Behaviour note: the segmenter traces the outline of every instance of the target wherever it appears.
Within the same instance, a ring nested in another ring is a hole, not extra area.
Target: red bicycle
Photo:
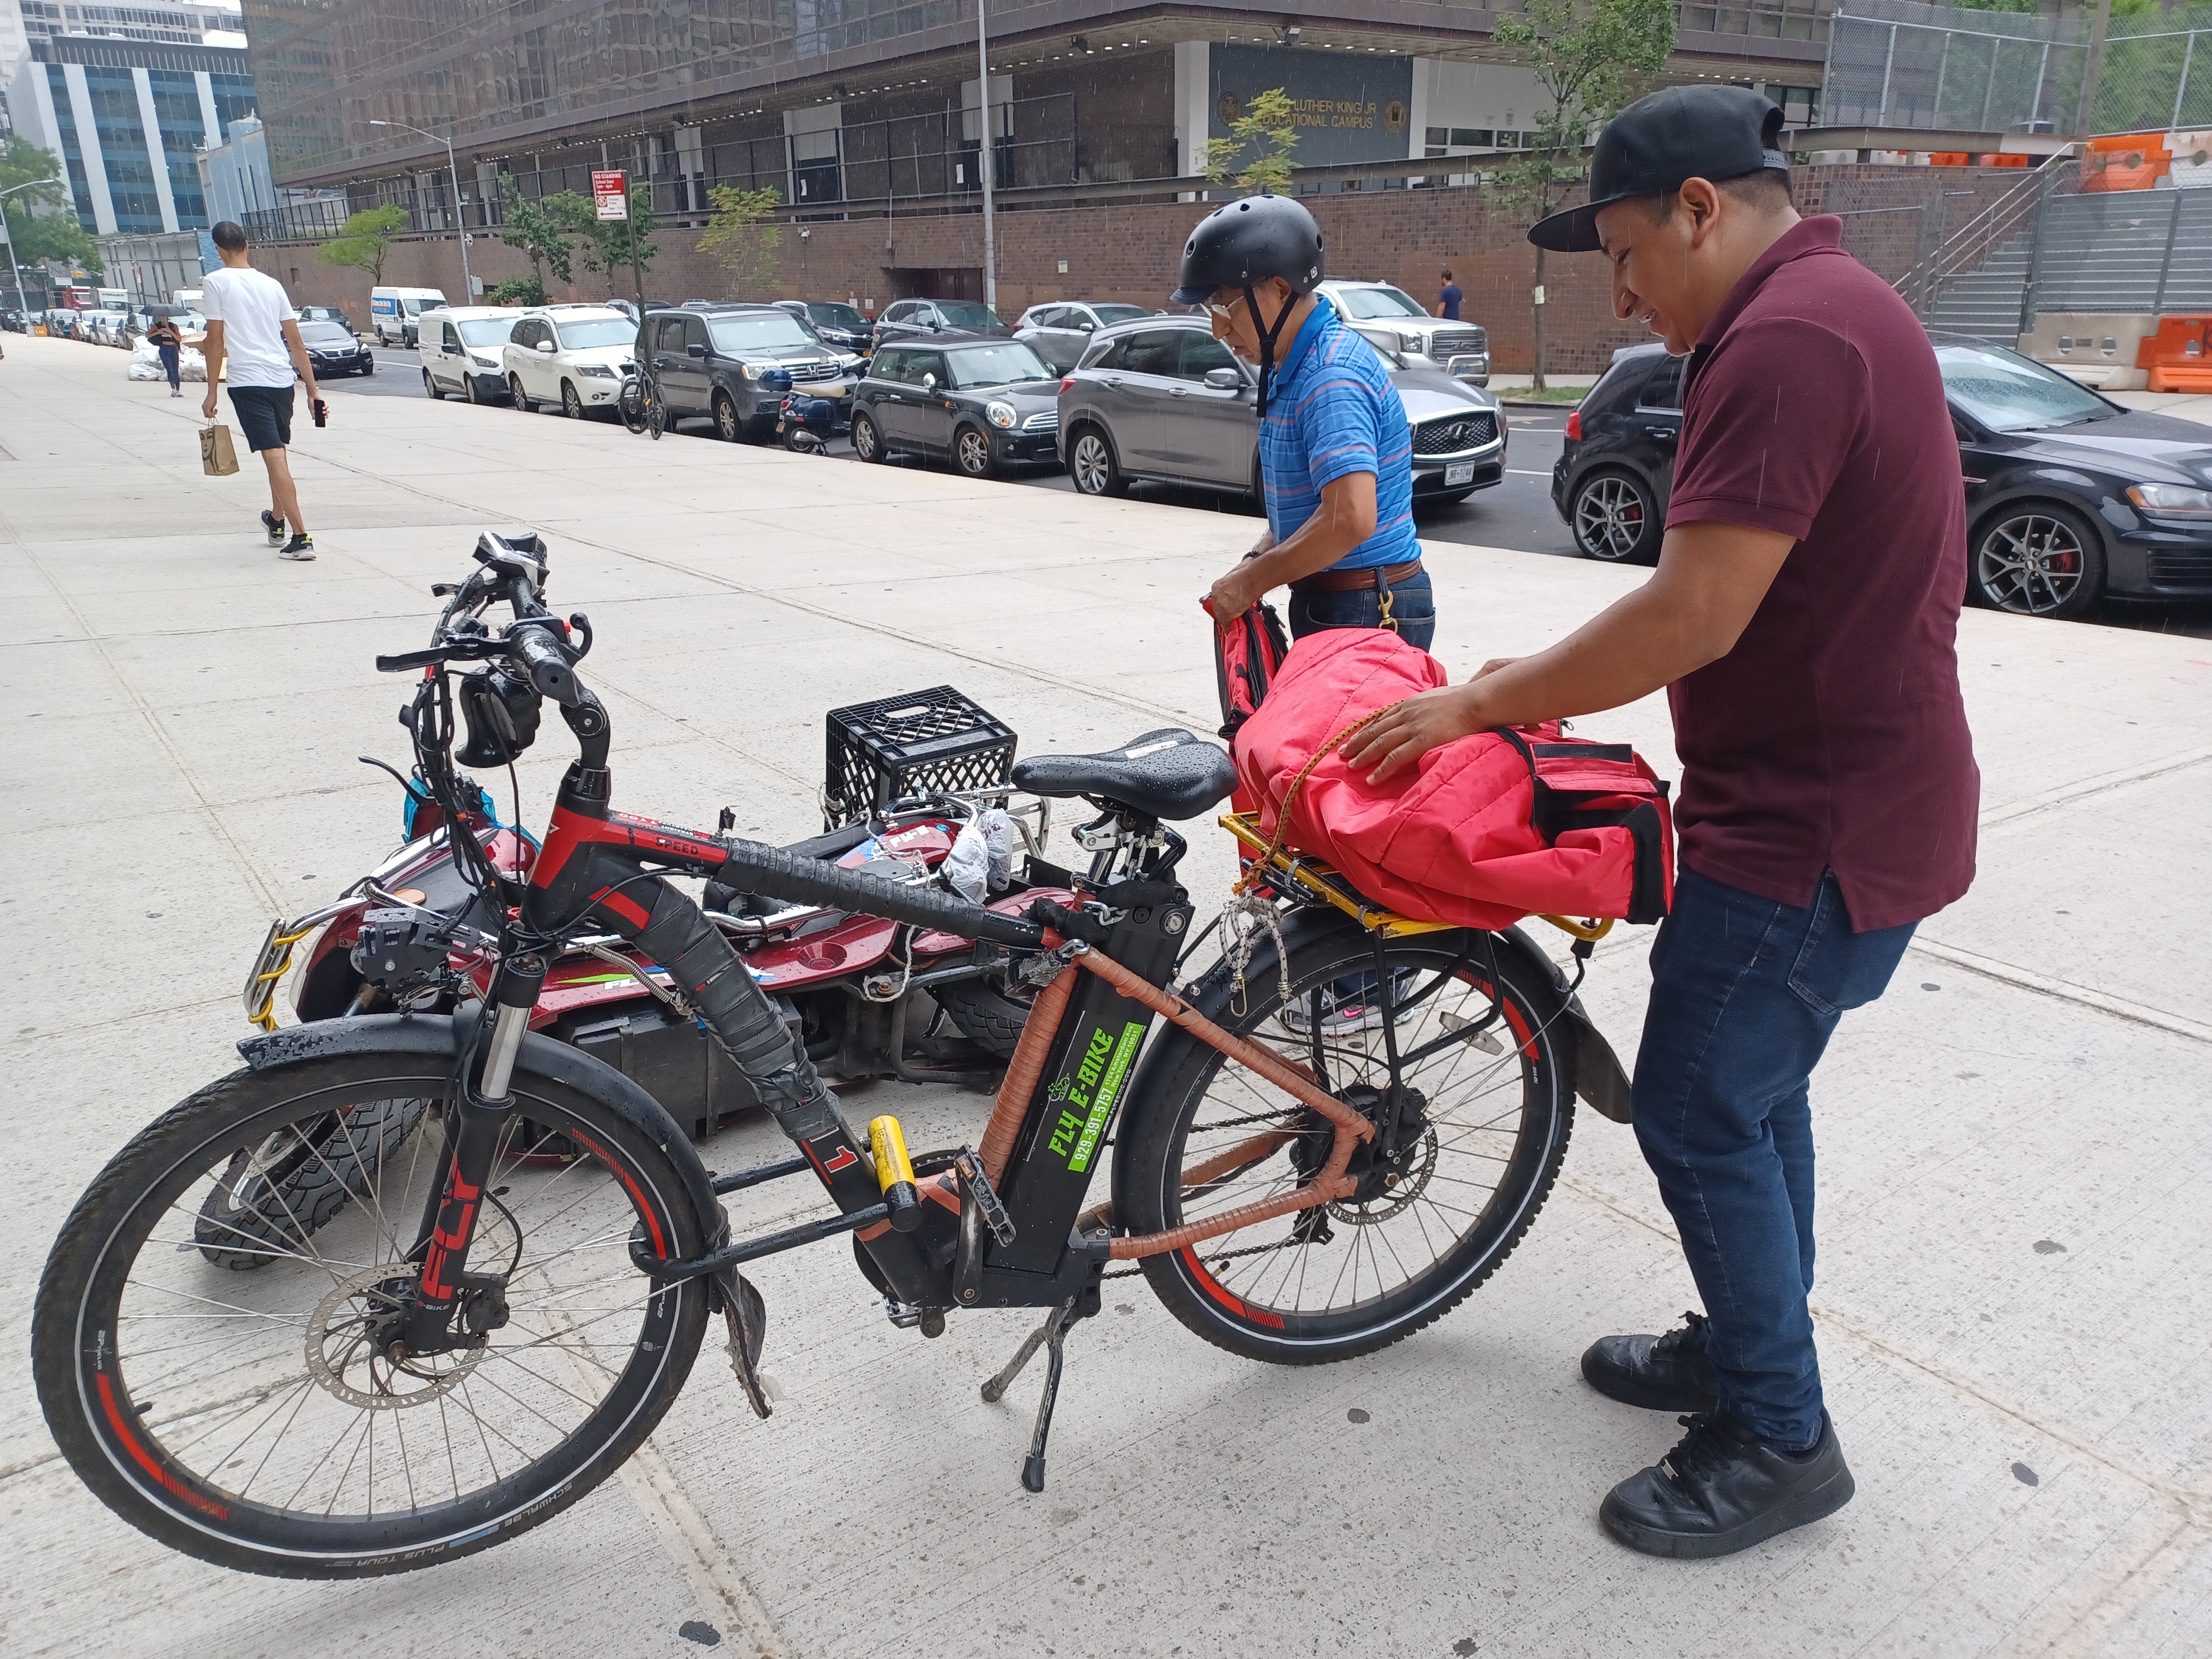
[[[589,629],[545,610],[543,548],[485,537],[431,647],[378,664],[422,674],[408,716],[422,778],[450,822],[475,787],[454,769],[455,722],[524,740],[550,700],[579,743],[526,881],[471,836],[455,839],[478,921],[416,903],[386,906],[362,921],[379,961],[440,967],[466,947],[492,963],[485,994],[451,1014],[392,1012],[283,1029],[242,1042],[245,1067],[196,1092],[126,1145],[76,1203],[47,1261],[34,1310],[33,1371],[48,1425],[79,1477],[132,1526],[203,1559],[264,1574],[337,1577],[399,1571],[471,1553],[546,1521],[610,1475],[653,1429],[687,1377],[711,1313],[724,1316],[732,1370],[758,1414],[764,1307],[739,1268],[769,1254],[846,1237],[894,1327],[935,1336],[963,1308],[1039,1307],[1044,1322],[982,1393],[994,1401],[1039,1346],[1050,1357],[1022,1484],[1039,1491],[1066,1332],[1098,1309],[1103,1278],[1135,1271],[1196,1334],[1243,1356],[1290,1364],[1344,1359],[1399,1340],[1464,1300],[1512,1250],[1553,1184],[1577,1092],[1606,1097],[1620,1071],[1555,968],[1521,933],[1444,928],[1365,907],[1332,873],[1279,854],[1264,864],[1274,925],[1179,989],[1176,973],[1196,944],[1174,823],[1217,806],[1235,780],[1219,748],[1180,731],[1102,754],[1030,757],[1016,769],[1020,787],[1095,803],[1091,875],[1023,915],[613,808],[607,712],[577,676]],[[974,1145],[914,1158],[894,1117],[853,1125],[729,940],[668,874],[952,932],[1005,958],[1036,998],[988,1118]],[[610,1066],[527,1029],[550,965],[576,937],[614,933],[654,963],[793,1141],[790,1156],[715,1177],[659,1102]],[[817,1182],[828,1206],[816,1220],[734,1238],[719,1195],[786,1179]],[[404,1139],[393,1102],[421,1103]]]

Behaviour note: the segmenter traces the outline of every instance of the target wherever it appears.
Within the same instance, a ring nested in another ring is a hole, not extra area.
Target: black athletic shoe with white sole
[[[273,546],[280,546],[286,541],[286,522],[270,510],[263,509],[259,516],[270,544]]]
[[[1850,1500],[1856,1489],[1831,1421],[1823,1413],[1819,1439],[1802,1453],[1785,1451],[1725,1415],[1694,1414],[1681,1419],[1689,1432],[1664,1459],[1616,1486],[1601,1504],[1600,1522],[1618,1541],[1643,1553],[1680,1559],[1705,1559],[1732,1554],[1836,1512]]]
[[[1610,1398],[1641,1408],[1676,1413],[1711,1413],[1718,1409],[1717,1377],[1705,1351],[1708,1322],[1702,1315],[1686,1311],[1684,1326],[1657,1337],[1644,1334],[1609,1336],[1596,1342],[1582,1356],[1582,1372],[1589,1384]]]
[[[283,561],[308,562],[315,560],[316,555],[311,537],[302,534],[295,536],[280,550],[278,556]]]

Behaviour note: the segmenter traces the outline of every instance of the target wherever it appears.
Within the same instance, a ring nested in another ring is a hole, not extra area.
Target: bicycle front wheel
[[[697,1210],[673,1161],[639,1124],[551,1079],[518,1070],[514,1119],[489,1178],[454,1324],[471,1332],[446,1354],[411,1356],[391,1340],[418,1272],[407,1260],[428,1197],[446,1168],[449,1058],[392,1053],[335,1056],[233,1075],[198,1092],[142,1133],[103,1171],[70,1214],[46,1268],[33,1314],[33,1373],[48,1425],[78,1475],[110,1509],[153,1537],[210,1563],[279,1577],[343,1577],[402,1571],[473,1553],[542,1522],[611,1474],[651,1431],[685,1379],[702,1335],[708,1291],[698,1279],[658,1290],[628,1259],[634,1227],[678,1256],[703,1248]],[[277,1144],[294,1146],[353,1197],[318,1228],[289,1210],[285,1182],[239,1182],[238,1167]],[[435,1120],[381,1150],[355,1142],[392,1130],[403,1115],[363,1108],[392,1101],[425,1102]]]
[[[1287,1364],[1318,1364],[1371,1352],[1423,1328],[1471,1295],[1516,1245],[1554,1184],[1571,1130],[1573,1079],[1561,999],[1537,969],[1493,934],[1453,930],[1385,941],[1379,960],[1368,933],[1347,924],[1291,945],[1286,1007],[1272,943],[1255,951],[1240,1000],[1224,963],[1206,979],[1193,1004],[1230,1030],[1276,1053],[1379,1126],[1381,1133],[1356,1153],[1350,1171],[1360,1182],[1352,1197],[1237,1230],[1142,1263],[1151,1286],[1178,1319],[1206,1340],[1243,1356]],[[1116,1157],[1131,1160],[1115,1181],[1117,1217],[1135,1234],[1170,1230],[1300,1188],[1322,1171],[1334,1134],[1328,1121],[1178,1029],[1166,1031],[1146,1074],[1164,1082],[1133,1104]],[[1390,988],[1388,1038],[1382,988]]]

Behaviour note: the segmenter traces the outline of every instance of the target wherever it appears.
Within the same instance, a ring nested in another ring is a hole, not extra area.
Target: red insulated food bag
[[[1263,701],[1288,652],[1287,639],[1280,617],[1272,606],[1260,602],[1224,626],[1216,623],[1214,635],[1218,688],[1224,721],[1218,734],[1231,741]]]
[[[1317,753],[1368,714],[1448,681],[1437,659],[1386,629],[1336,629],[1310,635],[1291,648],[1262,706],[1242,724],[1234,744],[1243,790],[1258,802],[1262,830],[1273,834],[1291,794],[1285,846],[1334,866],[1367,897],[1408,916],[1492,929],[1536,913],[1654,922],[1667,914],[1673,888],[1672,830],[1666,786],[1631,748],[1565,737],[1556,724],[1485,732],[1440,746],[1376,786],[1332,749],[1291,793],[1293,782]]]

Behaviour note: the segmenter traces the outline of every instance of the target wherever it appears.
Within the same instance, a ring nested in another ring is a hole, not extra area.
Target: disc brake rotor
[[[311,1376],[324,1390],[348,1404],[370,1410],[406,1409],[435,1402],[459,1385],[488,1351],[483,1344],[438,1354],[392,1358],[385,1351],[382,1333],[406,1307],[406,1292],[416,1283],[413,1270],[386,1264],[364,1269],[339,1281],[319,1304],[307,1323],[306,1362]]]

